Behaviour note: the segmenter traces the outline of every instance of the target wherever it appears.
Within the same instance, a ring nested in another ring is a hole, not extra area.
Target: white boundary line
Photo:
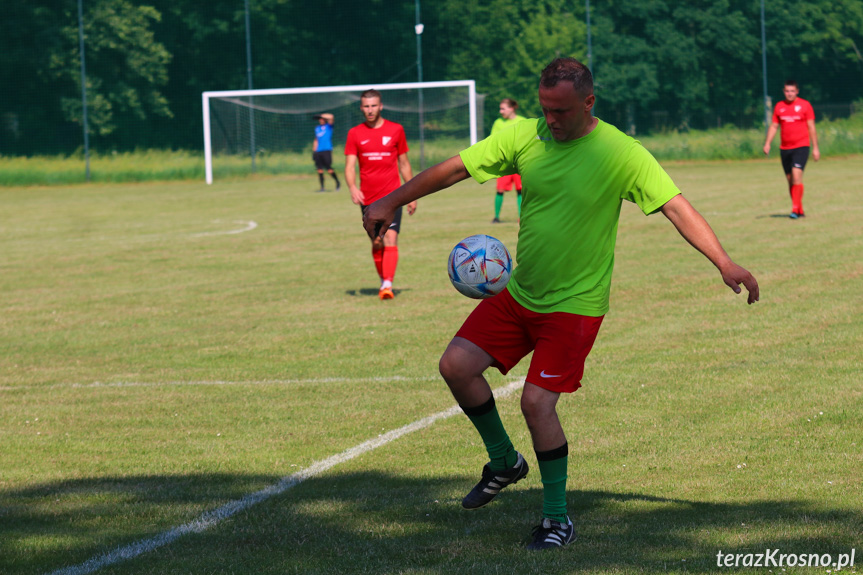
[[[125,235],[120,238],[103,234],[99,236],[68,238],[62,240],[64,244],[77,243],[81,244],[107,242],[115,243],[122,240],[126,244],[151,241],[172,240],[182,237],[203,237],[223,235],[232,235],[244,233],[255,229],[260,225],[252,220],[231,220],[230,224],[241,226],[235,229],[206,232],[191,233],[187,231],[174,233],[144,233],[136,235]],[[40,238],[32,240],[18,240],[15,244],[33,244],[44,241]],[[222,224],[223,220],[212,220],[211,223]],[[118,231],[113,229],[108,232]],[[0,233],[4,232],[0,228]]]
[[[462,412],[457,405],[450,408],[391,431],[350,448],[339,454],[314,463],[301,471],[284,477],[276,483],[244,497],[202,514],[190,522],[174,528],[148,539],[141,540],[88,560],[83,563],[53,571],[49,575],[85,575],[114,564],[133,558],[171,543],[180,537],[192,533],[200,533],[216,525],[232,516],[272,497],[283,493],[291,488],[332,468],[387,444],[403,436],[429,427],[436,422]],[[495,397],[501,399],[511,394],[523,385],[524,380],[518,380],[495,390]]]
[[[259,226],[255,221],[237,220],[231,223],[240,224],[244,226],[238,229],[227,231],[221,231],[207,232],[192,234],[194,237],[198,237],[218,235],[223,235],[238,234],[253,230]],[[214,223],[221,223],[220,220],[214,220]]]

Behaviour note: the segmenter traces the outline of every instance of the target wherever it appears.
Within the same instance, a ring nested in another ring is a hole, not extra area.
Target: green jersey
[[[517,123],[526,119],[524,116],[517,115],[511,119],[505,119],[501,117],[496,119],[493,124],[491,130],[490,134],[493,135],[500,131]]]
[[[460,155],[470,175],[480,183],[508,174],[520,173],[523,183],[523,200],[516,255],[517,264],[507,288],[513,297],[526,308],[539,313],[560,311],[589,316],[607,314],[619,216],[623,199],[633,202],[647,215],[655,212],[680,192],[671,179],[649,152],[637,141],[601,120],[588,135],[569,142],[555,142],[543,118],[521,122],[462,151]]]

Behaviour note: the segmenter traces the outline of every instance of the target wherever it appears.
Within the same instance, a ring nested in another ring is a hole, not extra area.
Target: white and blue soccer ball
[[[476,299],[489,298],[501,292],[509,281],[512,270],[512,259],[505,245],[496,238],[483,234],[469,236],[457,244],[450,253],[448,264],[448,273],[453,286],[465,296]]]

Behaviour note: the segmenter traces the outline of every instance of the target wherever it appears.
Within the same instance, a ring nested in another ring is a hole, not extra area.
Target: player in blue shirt
[[[313,116],[319,121],[319,125],[315,129],[315,139],[313,145],[313,160],[318,173],[320,184],[320,192],[325,192],[324,177],[324,169],[330,174],[336,183],[336,191],[340,190],[340,183],[335,171],[331,168],[332,160],[332,140],[334,116],[329,113],[326,113]]]

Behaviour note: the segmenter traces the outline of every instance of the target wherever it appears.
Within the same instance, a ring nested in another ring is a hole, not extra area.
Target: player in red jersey
[[[346,161],[345,170],[345,180],[350,190],[352,201],[361,207],[363,214],[368,205],[387,195],[412,178],[412,169],[407,155],[408,147],[403,127],[399,124],[384,119],[380,114],[383,108],[381,94],[375,90],[366,90],[361,96],[361,110],[366,120],[349,131],[345,148]],[[392,286],[398,260],[398,234],[400,230],[401,214],[400,209],[382,239],[378,237],[372,238],[372,256],[381,281],[379,296],[382,300],[394,298]],[[417,201],[405,205],[410,216],[416,211]],[[357,185],[356,176],[357,162],[360,170],[360,186]]]
[[[802,203],[804,188],[802,179],[804,169],[810,153],[810,143],[812,156],[816,162],[821,158],[818,146],[814,112],[810,102],[798,97],[799,89],[795,81],[787,80],[784,85],[785,100],[775,106],[772,122],[768,129],[763,151],[769,156],[772,141],[781,125],[781,134],[780,153],[783,167],[788,181],[789,191],[792,201],[792,211],[790,215],[791,219],[797,219],[805,216]]]

